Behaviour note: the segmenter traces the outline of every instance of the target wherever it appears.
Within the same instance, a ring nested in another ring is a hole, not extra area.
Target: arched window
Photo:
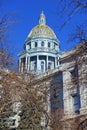
[[[41,46],[44,46],[44,41],[42,41],[41,44]]]
[[[42,60],[41,65],[41,71],[44,72],[44,62]]]
[[[51,45],[49,41],[48,44],[49,49]]]

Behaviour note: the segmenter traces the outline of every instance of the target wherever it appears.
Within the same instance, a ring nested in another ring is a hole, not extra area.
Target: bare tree
[[[86,130],[87,120],[87,107],[86,109],[87,103],[87,96],[86,98],[87,92],[87,42],[85,41],[77,46],[74,50],[68,52],[68,56],[66,52],[66,58],[65,56],[62,60],[61,58],[60,60],[62,64],[61,66],[63,67],[63,91],[63,102],[64,107],[61,107],[62,100],[60,101],[59,102],[59,98],[62,99],[61,94],[62,96],[61,90],[62,86],[60,85],[62,82],[60,78],[59,79],[60,82],[58,82],[58,79],[56,73],[55,76],[57,78],[57,82],[55,79],[51,87],[52,91],[51,96],[51,102],[53,106],[53,108],[51,105],[51,122],[50,126],[52,129],[53,130]],[[80,110],[81,106],[80,107],[80,100],[82,106],[82,103],[85,104],[84,111],[81,112]],[[76,98],[78,98],[78,103],[75,102],[78,106],[74,106],[74,100]],[[73,107],[72,108],[70,107],[69,109],[69,105]],[[67,98],[68,96],[68,100]],[[67,103],[68,101],[68,105]],[[75,96],[77,97],[74,97]]]
[[[83,0],[68,0],[70,1],[62,0],[58,0],[58,9],[57,7],[58,17],[59,17],[61,21],[59,22],[61,23],[59,29],[58,27],[59,34],[67,24],[67,27],[70,23],[72,19],[72,22],[74,22],[74,17],[77,13],[78,15],[79,13],[80,17],[84,15],[84,18],[82,17],[82,23],[81,20],[77,19],[78,21],[77,25],[73,25],[77,27],[72,28],[74,29],[72,30],[68,33],[70,35],[68,39],[67,38],[68,42],[73,42],[77,43],[80,42],[80,43],[86,40],[87,38],[87,17],[86,19],[87,11],[87,2]]]
[[[0,65],[4,67],[8,67],[8,68],[12,66],[13,64],[13,57],[11,53],[11,46],[8,41],[7,34],[8,31],[11,25],[11,24],[15,22],[15,20],[12,20],[12,13],[5,15],[3,13],[3,17],[0,13]],[[2,6],[3,5],[3,1],[1,0],[0,1],[0,11]]]
[[[87,38],[87,32],[86,28],[83,24],[81,25],[76,26],[76,27],[71,33],[69,37],[68,42],[72,42],[72,41],[80,43],[84,42]]]
[[[0,82],[1,86],[0,87],[1,92],[0,95],[0,127],[2,130],[7,129],[9,129],[9,127],[14,128],[17,126],[11,126],[11,124],[8,124],[12,122],[11,118],[16,116],[14,115],[16,115],[21,118],[20,119],[16,129],[20,130],[21,129],[32,130],[30,129],[37,130],[42,130],[42,124],[41,126],[42,117],[47,114],[46,110],[45,109],[44,110],[45,106],[46,99],[42,97],[44,97],[46,93],[45,92],[44,86],[38,85],[38,82],[37,84],[37,88],[36,85],[34,82],[36,82],[33,76],[33,81],[30,79],[32,79],[31,74],[28,74],[28,78],[26,81],[25,77],[27,76],[24,76],[15,72],[16,71],[7,71],[6,69],[0,68],[0,73],[1,77]],[[20,104],[19,106],[17,105]]]
[[[66,25],[66,24],[70,22],[70,21],[73,17],[74,15],[80,12],[83,13],[87,14],[87,2],[83,0],[72,0],[68,1],[64,0],[58,0],[58,8],[59,6],[58,10],[60,13],[58,14],[62,15],[62,16],[64,19],[61,27],[60,28],[60,29]]]

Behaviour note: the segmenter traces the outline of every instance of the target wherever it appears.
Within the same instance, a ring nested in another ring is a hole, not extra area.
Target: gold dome
[[[32,37],[39,37],[37,36],[41,37],[39,36],[44,37],[46,36],[51,37],[55,39],[56,39],[56,36],[53,31],[50,27],[44,24],[40,24],[38,25],[32,29],[28,36],[29,38]]]
[[[46,24],[46,18],[43,12],[44,11],[42,11],[39,17],[39,25],[35,26],[31,31],[28,36],[28,38],[34,38],[32,37],[36,38],[43,37],[50,38],[48,37],[55,39],[57,39],[55,34],[52,29],[48,26]]]

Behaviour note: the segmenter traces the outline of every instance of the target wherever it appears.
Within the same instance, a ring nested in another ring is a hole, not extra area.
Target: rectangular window
[[[44,72],[44,62],[42,60],[41,65],[41,71]]]
[[[31,48],[31,42],[28,42],[27,44],[29,48],[30,50]]]
[[[76,94],[72,96],[73,98],[73,102],[74,112],[78,114],[80,113],[79,108],[80,110],[80,102],[79,95]]]
[[[35,61],[34,66],[34,70],[36,73],[37,66]]]
[[[31,48],[31,42],[29,46],[30,46],[30,50]]]
[[[78,82],[78,66],[76,65],[75,64],[74,69],[70,70],[71,76],[71,82],[74,84],[72,85],[76,85]]]
[[[41,45],[42,46],[44,46],[44,42],[42,40]]]
[[[35,42],[35,47],[37,47],[37,42]]]
[[[54,48],[55,50],[56,43],[54,41]]]

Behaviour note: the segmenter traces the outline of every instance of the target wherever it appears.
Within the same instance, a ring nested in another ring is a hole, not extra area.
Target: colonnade
[[[32,68],[31,63],[32,62],[31,57],[32,57],[36,57],[36,60],[33,62],[36,62],[36,69],[37,73],[39,71],[41,71],[41,61],[45,61],[44,62],[44,66],[45,65],[44,69],[44,73],[46,69],[47,71],[49,68],[49,63],[53,62],[50,60],[49,61],[49,57],[51,57],[52,56],[50,56],[46,55],[48,56],[42,55],[36,55],[38,56],[33,56],[29,57],[31,56],[28,56],[20,57],[19,62],[19,72],[23,73],[24,72],[28,72],[32,70],[31,66]],[[56,57],[52,57],[54,59],[53,63],[54,62],[53,68],[52,69],[56,68],[58,65],[57,61],[58,63],[58,59]],[[39,59],[40,56],[42,56],[46,57],[46,60],[42,59],[42,60]],[[33,69],[33,71],[34,71],[34,70]]]

